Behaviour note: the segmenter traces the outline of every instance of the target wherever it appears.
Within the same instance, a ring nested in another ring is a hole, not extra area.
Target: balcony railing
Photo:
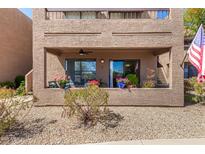
[[[163,20],[165,19],[169,19],[170,14],[170,10],[168,9],[46,9],[46,18],[47,20],[64,19],[159,19]]]

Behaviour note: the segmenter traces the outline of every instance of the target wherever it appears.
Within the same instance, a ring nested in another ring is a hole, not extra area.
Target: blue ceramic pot
[[[123,82],[117,82],[118,89],[119,88],[123,88],[127,85]]]

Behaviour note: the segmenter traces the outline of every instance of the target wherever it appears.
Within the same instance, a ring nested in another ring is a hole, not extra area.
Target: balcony
[[[130,19],[154,19],[165,20],[170,18],[170,9],[165,8],[157,9],[140,9],[136,8],[132,9],[133,8],[121,9],[93,9],[95,8],[89,9],[74,9],[70,8],[68,9],[46,9],[46,20],[51,20],[64,19],[71,20],[75,19],[79,20],[86,19],[92,20],[93,19],[125,19],[123,20]]]

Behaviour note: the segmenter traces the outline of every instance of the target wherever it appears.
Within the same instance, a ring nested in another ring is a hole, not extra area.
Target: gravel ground
[[[83,128],[77,128],[75,118],[66,119],[61,117],[62,109],[61,107],[33,107],[27,117],[17,124],[3,136],[1,138],[1,144],[75,144],[94,143],[115,141],[124,140],[149,139],[157,139],[188,138],[192,138],[205,137],[205,105],[198,104],[194,105],[190,105],[185,107],[114,107],[109,108],[116,113],[118,113],[124,118],[120,120],[118,126],[114,128],[109,128],[105,129],[103,125],[99,124],[92,128],[87,129]]]

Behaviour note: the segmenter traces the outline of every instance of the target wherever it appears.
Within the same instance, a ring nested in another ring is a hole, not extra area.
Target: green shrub
[[[26,94],[25,87],[25,81],[22,81],[20,85],[16,90],[16,94],[20,96],[24,96]]]
[[[148,80],[144,82],[142,87],[145,88],[154,88],[155,86],[155,82],[152,80]]]
[[[15,81],[15,87],[18,88],[23,80],[24,81],[25,81],[25,77],[21,75],[17,76],[16,77],[14,83]]]
[[[95,85],[89,85],[88,87],[80,89],[75,89],[69,90],[65,93],[64,100],[65,98],[65,103],[64,110],[62,115],[65,116],[73,116],[75,115],[79,121],[82,126],[82,124],[86,127],[90,127],[95,125],[99,120],[100,116],[106,112],[107,111],[108,97],[109,97],[107,92],[104,90]]]
[[[135,75],[137,74],[129,74],[125,77],[127,77],[131,85],[136,86],[137,86],[139,82],[139,78]]]
[[[14,83],[10,81],[4,81],[6,82],[1,82],[0,84],[0,88],[9,88],[7,89],[11,88],[13,88],[11,89],[15,88],[15,83]]]
[[[8,89],[0,88],[0,136],[8,129],[14,124],[17,119],[17,117],[22,116],[21,111],[27,109],[29,107],[28,102],[21,98],[16,98],[14,94],[15,94],[15,91],[11,89]]]

